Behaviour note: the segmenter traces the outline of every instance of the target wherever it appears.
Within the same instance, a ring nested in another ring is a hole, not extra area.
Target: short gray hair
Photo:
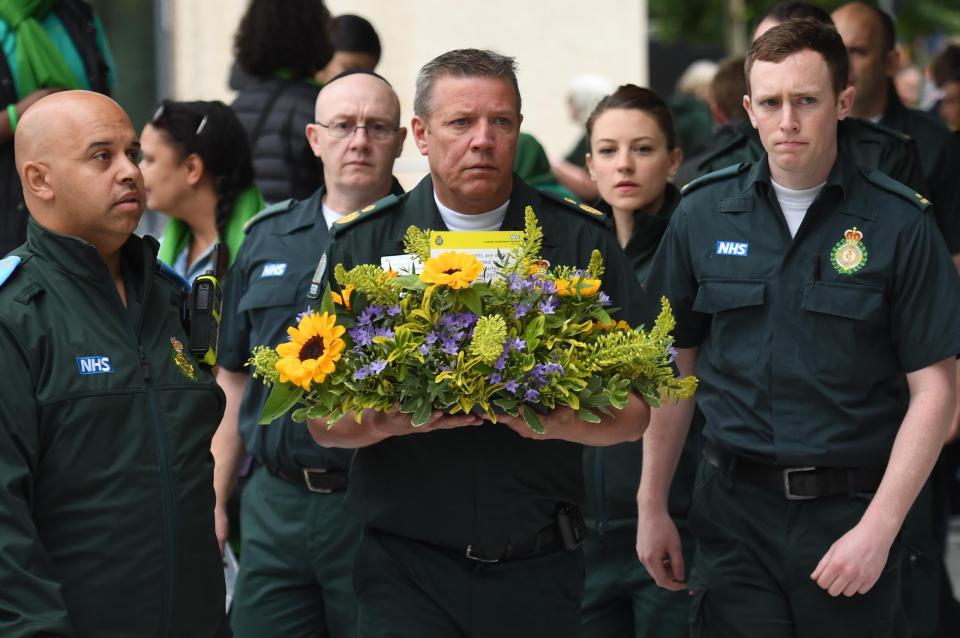
[[[516,73],[516,63],[514,58],[502,55],[488,50],[470,49],[459,49],[444,53],[427,63],[420,69],[416,81],[416,89],[414,101],[414,115],[426,119],[433,111],[432,98],[433,88],[437,79],[446,76],[465,78],[478,77],[490,77],[508,80],[514,89],[518,113],[520,112],[521,100]]]

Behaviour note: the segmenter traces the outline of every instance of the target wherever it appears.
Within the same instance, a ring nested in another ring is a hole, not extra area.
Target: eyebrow
[[[93,142],[92,142],[86,147],[86,151],[93,150],[97,148],[113,146],[114,142],[113,141],[105,140],[98,140]],[[130,145],[140,150],[141,146],[139,141],[136,140],[130,143]]]
[[[655,137],[645,135],[634,138],[630,138],[630,142],[636,142],[649,140],[650,141],[656,141]],[[618,140],[611,138],[600,138],[597,142],[617,142]]]

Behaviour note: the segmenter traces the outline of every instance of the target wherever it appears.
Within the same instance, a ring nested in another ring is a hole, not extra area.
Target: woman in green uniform
[[[218,242],[227,249],[221,249],[222,266],[232,264],[244,236],[243,225],[266,205],[254,182],[254,173],[250,151],[243,128],[233,111],[222,102],[178,102],[164,101],[144,129],[141,138],[142,158],[140,165],[144,178],[147,196],[147,207],[172,217],[164,232],[158,257],[190,282],[213,267],[211,260],[214,247]]]
[[[582,608],[582,637],[641,636],[650,638],[687,636],[688,594],[659,589],[636,558],[634,545],[637,515],[636,494],[640,476],[642,445],[638,442],[603,448],[586,448],[584,459],[587,489],[587,521],[591,532],[585,542],[586,582]],[[663,100],[651,90],[627,83],[599,103],[585,125],[590,146],[586,165],[603,201],[599,207],[612,216],[617,236],[641,285],[670,218],[680,198],[679,190],[667,181],[675,175],[683,159],[672,114]],[[688,441],[684,456],[677,474],[689,477],[689,482],[675,481],[669,509],[683,531],[700,442]]]

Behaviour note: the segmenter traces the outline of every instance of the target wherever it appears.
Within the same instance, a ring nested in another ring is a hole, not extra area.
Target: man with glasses
[[[227,536],[226,503],[247,452],[258,464],[244,491],[241,508],[242,540],[239,571],[232,611],[233,630],[238,637],[330,636],[336,638],[355,635],[356,615],[352,582],[353,559],[361,528],[343,511],[342,502],[352,450],[327,450],[314,444],[305,426],[286,417],[266,426],[257,425],[267,392],[261,383],[249,383],[245,363],[254,345],[282,343],[297,313],[303,310],[312,275],[329,241],[328,226],[344,215],[401,190],[392,176],[393,161],[400,154],[407,130],[399,126],[400,106],[395,92],[385,80],[372,72],[355,71],[342,74],[327,83],[317,96],[315,122],[306,126],[306,136],[316,156],[323,160],[325,185],[305,201],[288,200],[268,208],[248,223],[247,236],[227,281],[218,378],[227,395],[226,415],[214,440],[217,533],[222,546]]]

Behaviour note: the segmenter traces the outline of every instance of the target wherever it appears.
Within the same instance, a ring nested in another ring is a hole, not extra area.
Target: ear
[[[50,170],[48,166],[40,162],[34,161],[26,161],[21,168],[22,185],[24,190],[40,200],[48,202],[53,201],[55,195],[54,190],[49,182]]]
[[[589,152],[585,154],[585,166],[591,180],[596,181],[594,174],[593,165],[593,159],[592,154]]]
[[[186,178],[188,186],[196,186],[205,175],[205,166],[201,157],[196,153],[192,153],[185,158],[183,164],[187,172]]]
[[[670,178],[675,177],[683,160],[683,153],[682,148],[678,147],[669,152],[669,165],[668,174]]]
[[[900,67],[901,61],[901,55],[899,49],[895,48],[886,53],[884,61],[884,72],[887,77],[892,78]]]
[[[744,95],[743,100],[743,107],[747,114],[753,128],[757,129],[757,120],[754,113],[752,109],[752,104],[750,95]]]
[[[411,127],[415,144],[423,156],[428,156],[429,146],[426,136],[428,131],[428,123],[422,118],[418,116],[414,116],[411,121]]]
[[[843,120],[848,116],[854,103],[855,93],[855,87],[850,83],[838,96],[838,100],[837,104],[838,110],[838,120]]]
[[[394,157],[398,158],[401,156],[403,148],[407,133],[407,129],[404,127],[400,127],[397,132],[396,151]]]
[[[321,158],[320,131],[320,126],[315,123],[308,123],[305,128],[305,132],[308,143],[315,157]]]

